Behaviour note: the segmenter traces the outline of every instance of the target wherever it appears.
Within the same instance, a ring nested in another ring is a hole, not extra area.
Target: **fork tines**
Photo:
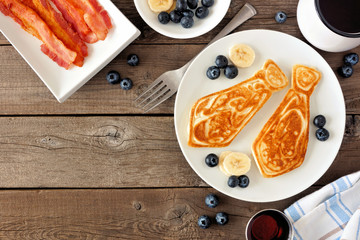
[[[174,92],[174,90],[164,82],[160,76],[159,78],[152,83],[140,96],[135,99],[135,102],[136,106],[141,108],[146,112],[150,111],[151,110],[160,104],[171,96]]]

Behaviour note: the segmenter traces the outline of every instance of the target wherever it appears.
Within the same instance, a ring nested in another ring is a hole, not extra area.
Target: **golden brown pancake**
[[[292,81],[292,86],[289,90],[277,109],[265,125],[253,143],[252,148],[253,156],[262,175],[267,178],[275,177],[281,175],[299,167],[303,163],[307,149],[309,134],[310,104],[309,105],[310,97],[321,78],[321,73],[315,69],[300,65],[293,66]]]
[[[189,134],[188,145],[192,147],[224,147],[229,145],[238,134],[260,109],[271,96],[273,92],[278,91],[284,88],[288,85],[288,79],[275,62],[271,60],[267,60],[262,69],[257,72],[254,76],[230,88],[217,92],[213,93],[198,100],[193,106],[190,113]]]

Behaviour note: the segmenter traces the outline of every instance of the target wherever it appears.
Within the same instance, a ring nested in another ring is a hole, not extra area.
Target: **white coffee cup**
[[[319,6],[317,0],[299,0],[297,11],[297,19],[300,30],[304,37],[314,46],[322,50],[330,52],[340,52],[350,50],[360,45],[360,33],[345,33],[329,25],[319,11]]]

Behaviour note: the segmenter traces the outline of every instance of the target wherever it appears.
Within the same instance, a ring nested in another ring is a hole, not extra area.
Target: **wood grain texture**
[[[142,31],[142,35],[113,61],[63,104],[59,104],[46,87],[16,51],[12,46],[6,45],[0,46],[0,103],[0,115],[77,114],[127,114],[142,113],[142,111],[134,106],[133,101],[137,96],[163,72],[180,67],[193,57],[225,26],[241,7],[244,3],[240,1],[232,1],[231,6],[224,20],[215,29],[204,35],[194,39],[178,40],[164,37],[150,29],[138,15],[132,0],[118,0],[114,2],[135,25]],[[255,0],[250,2],[258,9],[258,14],[237,29],[235,31],[250,29],[269,29],[281,31],[303,39],[297,26],[296,13],[297,0],[285,1],[272,0],[266,1]],[[347,114],[360,114],[360,86],[359,82],[360,76],[360,66],[356,65],[353,77],[349,79],[339,78],[346,100]],[[109,86],[104,78],[109,70],[118,70],[122,76],[132,78],[135,87],[130,91],[123,91],[117,86]],[[319,51],[322,56],[327,60],[334,71],[341,65],[343,53],[327,53]],[[172,114],[175,96],[167,101],[151,112]],[[141,63],[138,67],[129,67],[126,63],[126,56],[131,53],[135,53],[139,55]],[[277,24],[274,19],[274,14],[280,10],[284,10],[289,17],[285,24]],[[352,51],[360,53],[360,46]],[[3,37],[0,43],[7,44]]]
[[[354,76],[349,79],[339,79],[345,97],[347,112],[345,136],[339,154],[325,175],[310,188],[288,199],[271,203],[250,203],[231,198],[217,192],[200,179],[188,164],[181,152],[175,134],[173,119],[174,96],[147,116],[134,106],[133,101],[160,73],[180,67],[199,52],[230,20],[243,5],[243,1],[233,0],[225,18],[210,32],[194,39],[181,40],[164,37],[147,26],[135,9],[133,0],[112,0],[115,4],[142,32],[141,36],[84,86],[63,104],[59,104],[41,81],[6,39],[0,33],[0,189],[0,239],[137,239],[244,239],[245,224],[253,214],[264,208],[274,208],[282,210],[295,201],[344,175],[360,170],[359,158],[360,140],[360,64],[356,65]],[[304,40],[297,26],[296,15],[297,0],[249,0],[259,10],[257,15],[235,30],[260,29],[271,29],[287,33]],[[197,218],[204,214],[214,217],[221,210],[231,215],[229,224],[222,227],[213,224],[209,230],[202,230],[196,225]],[[110,86],[105,79],[106,73],[111,70],[118,70],[122,77],[132,78],[135,87],[129,91],[122,91],[119,86]],[[343,53],[327,53],[318,51],[328,61],[334,72],[342,63]],[[204,196],[213,191],[220,196],[220,205],[213,210],[204,205]],[[134,52],[140,56],[140,66],[130,68],[126,63],[126,56]],[[285,24],[275,24],[274,15],[280,9],[289,15]],[[360,46],[352,51],[360,53]],[[58,188],[62,190],[44,190],[48,188]]]
[[[32,70],[19,55],[13,47],[9,46],[0,46],[0,103],[0,115],[26,115],[49,114],[128,114],[141,113],[143,112],[134,105],[133,100],[159,76],[166,71],[178,68],[184,64],[203,48],[203,45],[153,45],[150,47],[146,45],[132,45],[123,52],[63,104],[59,104],[46,87],[38,78]],[[360,114],[360,65],[356,65],[354,75],[348,79],[339,78],[346,101],[347,113],[352,114]],[[106,73],[111,70],[115,70],[119,71],[122,77],[128,77],[132,79],[134,83],[133,89],[126,91],[122,90],[118,85],[109,85],[106,80]],[[342,57],[343,54],[322,53],[334,71],[341,65]],[[175,95],[155,109],[152,113],[161,113],[172,114],[175,99]],[[129,67],[126,62],[126,56],[131,53],[138,53],[141,62],[139,66],[135,67]]]
[[[208,188],[160,189],[130,189],[108,190],[42,190],[20,191],[0,191],[0,238],[9,240],[16,239],[28,240],[39,239],[87,239],[91,240],[100,239],[131,239],[135,240],[146,239],[164,239],[168,240],[185,239],[245,239],[244,235],[247,222],[252,215],[265,208],[274,208],[282,210],[301,197],[314,191],[319,188],[312,187],[301,194],[280,202],[266,203],[250,203],[233,199]],[[229,223],[223,227],[213,224],[207,230],[201,229],[196,225],[198,217],[205,214],[213,219],[217,212],[225,212],[229,214]],[[204,202],[205,196],[210,193],[214,193],[219,196],[220,204],[215,208],[208,208]]]
[[[132,188],[155,187],[190,187],[207,186],[196,174],[187,163],[180,150],[175,134],[172,117],[9,117],[1,117],[0,122],[1,129],[0,144],[0,169],[2,173],[0,177],[0,188]],[[315,184],[323,185],[344,175],[360,169],[358,159],[360,144],[360,119],[358,115],[348,118],[346,134],[338,156],[328,172]]]
[[[27,118],[0,118],[1,131],[0,142],[0,169],[4,174],[0,174],[0,187],[24,187],[28,188],[47,187],[91,188],[114,187],[166,187],[201,186],[205,185],[191,169],[183,157],[176,139],[173,124],[173,119],[169,117],[155,117],[149,118],[135,117],[29,117]]]

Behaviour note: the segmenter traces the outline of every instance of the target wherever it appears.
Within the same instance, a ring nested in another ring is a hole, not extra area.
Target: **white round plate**
[[[292,196],[304,190],[316,182],[328,169],[338,153],[343,137],[345,126],[345,104],[341,88],[334,73],[326,61],[311,47],[295,37],[279,32],[267,30],[250,30],[232,34],[212,44],[196,57],[183,78],[178,91],[175,104],[175,127],[178,140],[182,151],[191,167],[204,181],[222,193],[241,200],[256,202],[267,202],[281,200]],[[291,84],[286,89],[275,93],[238,135],[228,147],[220,148],[192,148],[187,145],[188,135],[187,129],[190,109],[198,99],[209,94],[232,86],[252,76],[257,70],[261,69],[266,59],[273,59],[279,66],[290,80],[291,76],[292,66],[296,64],[301,64],[314,67],[321,71],[323,76],[311,97],[310,106],[310,134],[306,156],[302,166],[286,174],[273,178],[265,178],[261,175],[251,154],[251,145],[259,132],[281,102]],[[250,180],[249,186],[244,189],[239,187],[231,188],[227,186],[227,178],[217,167],[211,168],[206,165],[204,161],[207,154],[212,153],[219,155],[224,151],[236,151],[248,154],[252,160],[251,170],[247,174]],[[256,54],[255,62],[251,67],[239,70],[239,76],[233,80],[225,79],[223,72],[218,80],[209,80],[205,74],[208,67],[214,65],[215,57],[221,54],[227,56],[229,48],[238,43],[247,44],[253,48]],[[319,114],[323,114],[327,119],[325,127],[330,133],[329,139],[324,142],[318,141],[315,136],[316,127],[312,123],[314,117]]]
[[[192,28],[188,29],[183,28],[180,24],[176,24],[170,21],[169,23],[165,25],[160,23],[158,20],[158,14],[151,11],[147,0],[134,0],[135,5],[137,10],[144,21],[153,29],[163,35],[173,38],[180,39],[184,39],[193,38],[204,34],[208,32],[214,28],[224,17],[230,5],[231,0],[216,0],[213,6],[209,8],[209,15],[204,19],[199,19],[194,15],[194,24]],[[199,0],[199,6],[201,6],[201,0]]]

